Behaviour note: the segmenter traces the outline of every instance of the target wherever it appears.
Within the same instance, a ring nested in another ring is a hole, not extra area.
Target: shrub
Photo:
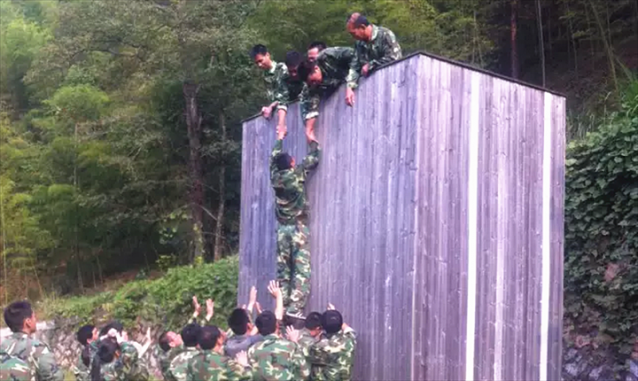
[[[100,293],[94,296],[90,296],[51,300],[41,305],[48,316],[76,319],[80,322],[101,322],[111,319],[118,319],[128,326],[134,323],[137,319],[162,325],[168,328],[177,329],[184,325],[192,314],[192,296],[196,294],[202,305],[202,315],[205,314],[205,299],[212,298],[215,302],[215,310],[214,323],[225,328],[227,317],[236,305],[238,276],[238,257],[234,256],[214,263],[195,266],[187,266],[170,269],[163,277],[155,280],[140,280],[131,282],[116,291]]]
[[[620,354],[629,354],[636,339],[636,323],[638,319],[638,118],[635,113],[638,98],[632,96],[626,99],[624,110],[609,123],[569,147],[566,174],[565,239],[565,319],[583,334],[597,333],[595,341]]]

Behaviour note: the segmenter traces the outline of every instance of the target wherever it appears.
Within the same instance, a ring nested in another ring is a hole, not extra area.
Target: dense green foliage
[[[15,0],[0,2],[0,216],[1,304],[18,297],[38,298],[44,294],[69,294],[102,284],[122,271],[155,269],[218,260],[237,251],[239,218],[241,119],[255,113],[264,102],[263,82],[247,53],[254,43],[267,43],[278,61],[289,48],[303,51],[312,40],[323,40],[330,45],[350,45],[354,43],[343,27],[348,13],[358,11],[395,32],[406,54],[422,49],[566,92],[572,117],[571,138],[597,128],[599,117],[619,108],[620,92],[638,58],[638,8],[634,0],[574,0],[297,0],[121,0],[71,1]]]
[[[236,256],[200,266],[186,266],[173,268],[162,277],[155,280],[137,280],[126,284],[118,290],[105,292],[90,296],[46,300],[40,305],[41,317],[54,319],[59,318],[98,323],[113,319],[118,319],[128,326],[139,320],[149,323],[161,324],[168,329],[180,329],[193,314],[192,296],[196,295],[203,305],[206,298],[213,298],[215,306],[214,324],[225,328],[227,315],[236,307],[237,299],[238,263]],[[205,305],[201,313],[201,319],[205,314]]]
[[[630,354],[638,336],[636,334],[638,316],[638,213],[638,95],[635,84],[624,99],[622,112],[612,117],[597,131],[570,145],[566,176],[565,235],[565,305],[566,311],[565,316],[572,325],[572,338],[579,334],[589,336],[593,332],[599,332],[593,339],[600,345],[606,345],[623,355]],[[627,357],[619,356],[620,362]]]

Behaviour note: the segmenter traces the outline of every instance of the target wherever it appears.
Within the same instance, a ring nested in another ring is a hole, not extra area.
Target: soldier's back
[[[278,337],[274,335],[265,336],[263,341],[255,344],[249,351],[248,357],[253,369],[253,380],[280,381],[302,380],[309,376],[309,369],[302,351],[298,345],[290,341]]]
[[[197,355],[200,351],[197,349],[192,347],[188,347],[183,349],[179,354],[175,356],[171,362],[169,369],[169,374],[171,379],[175,381],[183,381],[187,380],[188,365],[191,359]]]
[[[46,381],[53,380],[58,381],[63,379],[63,374],[57,365],[52,353],[46,344],[21,332],[17,332],[8,337],[5,337],[0,344],[0,373],[3,377],[0,380],[22,381],[23,378]],[[28,367],[28,376],[24,375]]]

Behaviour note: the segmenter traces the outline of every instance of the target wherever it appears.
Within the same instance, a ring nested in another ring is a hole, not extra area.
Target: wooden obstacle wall
[[[563,255],[563,208],[565,132],[565,99],[559,95],[429,55],[416,54],[388,66],[361,81],[354,108],[345,106],[343,87],[323,103],[316,131],[323,149],[320,165],[308,182],[312,259],[311,298],[306,312],[323,310],[328,302],[333,302],[359,334],[354,377],[361,380],[560,380]],[[268,162],[274,140],[276,121],[255,117],[244,122],[243,129],[239,302],[244,304],[251,284],[263,291],[259,297],[263,306],[273,305],[265,291],[268,280],[275,278],[276,230]],[[298,105],[289,107],[286,149],[300,161],[307,150]]]

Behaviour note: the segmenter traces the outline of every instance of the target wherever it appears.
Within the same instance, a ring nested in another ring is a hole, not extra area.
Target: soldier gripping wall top
[[[401,48],[393,32],[386,28],[372,24],[368,21],[366,17],[358,13],[353,13],[348,19],[346,27],[349,34],[356,40],[354,48],[357,56],[357,69],[361,75],[367,76],[373,71],[383,65],[401,58],[402,54]]]
[[[250,54],[256,65],[264,71],[264,79],[267,85],[267,91],[270,104],[261,108],[261,112],[264,117],[269,118],[276,107],[278,119],[278,125],[285,125],[285,119],[287,112],[287,105],[297,100],[302,89],[303,84],[298,78],[296,74],[296,69],[302,61],[302,56],[296,52],[289,52],[286,57],[286,63],[278,63],[273,60],[265,45],[258,44],[252,48]],[[294,72],[289,72],[288,67],[294,67]]]

